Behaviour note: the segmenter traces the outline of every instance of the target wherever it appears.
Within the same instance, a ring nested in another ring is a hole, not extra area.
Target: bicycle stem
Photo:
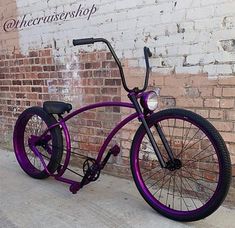
[[[143,112],[142,112],[139,104],[136,97],[136,94],[132,92],[128,94],[129,99],[131,100],[138,114],[138,118],[140,122],[142,122],[143,125],[145,129],[151,144],[157,157],[160,164],[162,168],[164,168],[166,167],[166,163],[165,162],[157,145],[152,133],[149,128],[144,116]]]

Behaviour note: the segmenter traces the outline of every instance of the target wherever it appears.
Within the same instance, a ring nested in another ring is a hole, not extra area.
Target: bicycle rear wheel
[[[206,120],[200,116],[190,111],[179,109],[167,109],[154,114],[147,120],[148,124],[163,157],[169,168],[161,168],[153,149],[150,143],[144,127],[141,125],[135,135],[131,149],[131,167],[134,180],[139,191],[148,204],[152,206],[157,211],[165,216],[174,220],[183,221],[192,221],[204,218],[212,213],[221,205],[227,194],[230,185],[231,175],[231,164],[229,154],[225,144],[222,138],[215,128]],[[174,157],[177,161],[177,165],[171,164],[169,157],[156,129],[157,124],[161,128],[172,150]]]
[[[39,158],[35,153],[31,143],[36,140],[35,146],[43,158],[49,172],[54,173],[57,169],[61,161],[63,152],[63,140],[61,130],[59,126],[53,128],[40,140],[38,140],[47,128],[57,123],[56,119],[51,115],[47,114],[41,107],[31,107],[22,112],[17,121],[14,130],[14,136],[13,141],[15,154],[19,164],[24,171],[30,176],[37,179],[43,179],[49,177],[49,175],[46,171]]]

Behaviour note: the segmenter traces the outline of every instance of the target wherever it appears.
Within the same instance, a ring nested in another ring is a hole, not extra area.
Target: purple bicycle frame
[[[45,165],[41,156],[39,156],[39,158],[43,164],[43,165],[50,176],[54,176],[57,180],[68,183],[68,184],[77,183],[73,181],[62,177],[67,168],[68,167],[71,155],[71,141],[69,131],[67,127],[65,122],[69,120],[73,117],[80,114],[80,113],[93,109],[101,107],[106,107],[110,106],[115,107],[115,106],[122,107],[131,108],[135,109],[134,105],[130,103],[124,102],[102,102],[100,103],[92,104],[81,108],[69,114],[65,117],[60,119],[57,123],[51,126],[45,131],[41,137],[43,137],[53,128],[59,125],[61,126],[65,137],[66,145],[66,155],[64,163],[62,167],[58,172],[57,174],[53,174],[48,171]],[[100,164],[104,153],[108,145],[114,136],[121,128],[134,119],[140,117],[138,113],[136,112],[127,117],[116,125],[111,132],[110,132],[100,148],[98,155],[96,159],[97,164]]]

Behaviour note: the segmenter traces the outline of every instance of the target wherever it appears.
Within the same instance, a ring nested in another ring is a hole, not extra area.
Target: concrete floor
[[[14,228],[18,227],[27,228],[37,228],[46,227],[50,228],[69,227],[90,227],[103,228],[110,227],[114,228],[119,227],[127,228],[132,227],[155,227],[163,228],[168,227],[204,227],[202,228],[211,227],[234,227],[235,219],[235,210],[230,210],[221,206],[214,214],[203,220],[192,223],[180,223],[172,221],[160,215],[151,209],[139,195],[133,182],[126,180],[106,175],[102,175],[98,181],[87,186],[75,195],[70,194],[68,186],[56,181],[51,178],[46,180],[36,180],[29,177],[22,172],[15,159],[14,154],[6,151],[0,150],[0,228]]]

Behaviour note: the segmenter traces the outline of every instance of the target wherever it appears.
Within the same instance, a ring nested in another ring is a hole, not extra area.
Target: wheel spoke
[[[193,136],[192,138],[191,136],[191,139],[189,141],[184,147],[185,148],[184,151],[187,150],[187,147],[190,143],[195,137],[198,133],[200,130],[199,128],[197,131]],[[199,139],[199,141],[200,141],[200,140]]]
[[[169,178],[164,182],[163,183],[160,188],[159,186],[159,190],[156,191],[153,195],[154,195],[160,191],[160,189],[162,193],[162,187],[166,184],[173,174],[171,174]],[[165,180],[165,175],[164,178]],[[159,198],[160,198],[160,197],[159,196]]]
[[[190,197],[191,200],[195,207],[196,209],[197,207],[193,199]],[[182,184],[187,191],[187,188],[182,179]],[[188,197],[187,196],[187,198],[188,198]]]
[[[188,211],[189,211],[189,209],[186,203],[184,198],[182,196],[182,188],[181,186],[181,191],[179,188],[176,182],[176,186],[180,193],[180,207],[182,212],[182,201],[183,201]]]
[[[159,171],[163,168],[161,168],[153,174],[151,176],[144,180],[144,181],[148,181],[149,179],[159,173],[157,172]],[[143,175],[143,174],[142,173],[142,175]]]
[[[195,173],[193,173],[193,175],[197,175],[196,176],[201,178],[204,179],[208,180],[210,183],[217,183],[219,182],[215,182],[211,181],[211,179],[204,177]],[[186,170],[183,166],[182,168],[186,171],[184,172],[188,172],[188,170]]]
[[[172,110],[162,111],[161,115],[156,115],[156,119],[150,118],[148,123],[163,157],[167,164],[167,168],[161,168],[157,158],[154,154],[153,149],[146,134],[145,130],[141,130],[137,148],[142,148],[137,153],[139,161],[143,168],[139,170],[142,182],[139,182],[138,173],[135,179],[138,184],[138,189],[142,187],[141,193],[148,202],[150,196],[146,194],[148,190],[152,197],[151,199],[157,209],[175,216],[181,219],[175,212],[184,212],[186,216],[196,210],[209,210],[211,200],[215,200],[216,190],[221,181],[220,176],[223,171],[220,168],[220,157],[224,156],[220,151],[224,151],[226,155],[226,150],[216,142],[216,131],[210,133],[210,128],[206,121],[186,110]],[[163,134],[167,140],[171,150],[175,158],[175,162],[170,159],[162,141],[157,131],[156,126],[160,127]],[[195,213],[194,218],[201,217]],[[168,211],[166,207],[170,209]]]
[[[169,192],[171,180],[171,176],[170,179],[168,187],[166,201],[166,205],[168,205],[168,202],[167,204],[168,200]]]
[[[192,159],[198,156],[199,155],[211,146],[212,144],[211,145],[204,149],[194,156],[193,155]],[[197,161],[210,157],[215,155],[216,154],[211,154],[207,156],[200,159],[196,160]],[[184,164],[185,165],[186,165],[190,162],[189,161]],[[189,164],[195,163],[193,162]],[[194,161],[195,161],[195,160],[194,159]]]
[[[211,191],[212,192],[213,192],[215,191],[210,188],[197,182],[197,181],[189,172],[189,174],[192,178],[192,179],[182,175],[181,178],[184,177],[182,178],[186,178],[192,181],[205,188]]]
[[[164,170],[164,175],[161,179],[154,183],[149,187],[149,189],[156,185],[158,183],[165,178],[166,174],[166,170]]]
[[[182,150],[184,149],[187,138],[190,130],[192,126],[192,123],[190,123],[190,129],[189,127],[186,131],[186,134],[185,139],[183,143]],[[184,130],[183,129],[183,131],[184,131]]]

